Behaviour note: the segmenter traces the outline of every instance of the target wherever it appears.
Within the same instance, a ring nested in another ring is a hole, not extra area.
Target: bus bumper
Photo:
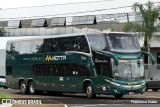
[[[113,94],[111,95],[120,95],[118,94],[123,95],[130,95],[139,94],[143,94],[145,91],[145,86],[141,85],[139,87],[133,86],[122,87],[124,86],[117,87],[117,86],[112,87],[111,93]]]

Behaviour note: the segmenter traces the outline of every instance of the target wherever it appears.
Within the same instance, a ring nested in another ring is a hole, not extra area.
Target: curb
[[[67,105],[63,104],[36,104],[38,105],[34,104],[12,104],[14,105],[10,104],[4,104],[0,105],[0,107],[69,107]]]

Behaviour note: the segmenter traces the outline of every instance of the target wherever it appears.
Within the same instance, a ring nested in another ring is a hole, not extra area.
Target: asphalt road
[[[141,105],[139,106],[143,107],[159,107],[160,105],[160,91],[156,92],[154,92],[150,90],[141,95],[142,94],[134,95],[126,95],[121,99],[116,99],[112,96],[108,95],[97,95],[97,97],[93,99],[87,99],[85,95],[86,94],[68,94],[66,93],[62,95],[57,95],[45,93],[41,93],[36,95],[32,95],[24,94],[26,95],[21,94],[19,90],[7,89],[0,88],[0,93],[3,93],[10,94],[12,98],[29,99],[38,99],[42,98],[43,101],[45,98],[45,103],[66,104],[70,107],[97,107],[95,106],[102,107],[133,107]],[[138,101],[138,105],[137,103]],[[145,104],[146,103],[148,104]],[[157,103],[159,104],[156,104]]]

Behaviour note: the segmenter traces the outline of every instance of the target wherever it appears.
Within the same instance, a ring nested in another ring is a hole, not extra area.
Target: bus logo
[[[45,61],[49,61],[48,62],[50,61],[57,60],[66,60],[66,56],[54,56],[48,55],[45,57]]]

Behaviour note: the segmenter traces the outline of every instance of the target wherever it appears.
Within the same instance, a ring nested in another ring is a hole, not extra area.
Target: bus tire
[[[148,91],[148,86],[146,84],[145,89],[145,91]]]
[[[7,89],[9,88],[5,86],[2,88]]]
[[[27,86],[24,81],[21,81],[19,87],[20,87],[20,91],[22,94],[26,94],[28,90],[27,91]]]
[[[32,95],[36,93],[36,85],[34,81],[30,81],[32,82],[29,82],[29,94],[31,94]]]
[[[155,88],[151,89],[154,91],[158,91],[158,89],[157,88],[153,89]]]
[[[93,98],[97,95],[95,94],[94,93],[93,85],[91,83],[88,83],[86,87],[86,92],[87,98]]]
[[[120,99],[124,96],[122,95],[115,95],[113,96],[117,99]]]

